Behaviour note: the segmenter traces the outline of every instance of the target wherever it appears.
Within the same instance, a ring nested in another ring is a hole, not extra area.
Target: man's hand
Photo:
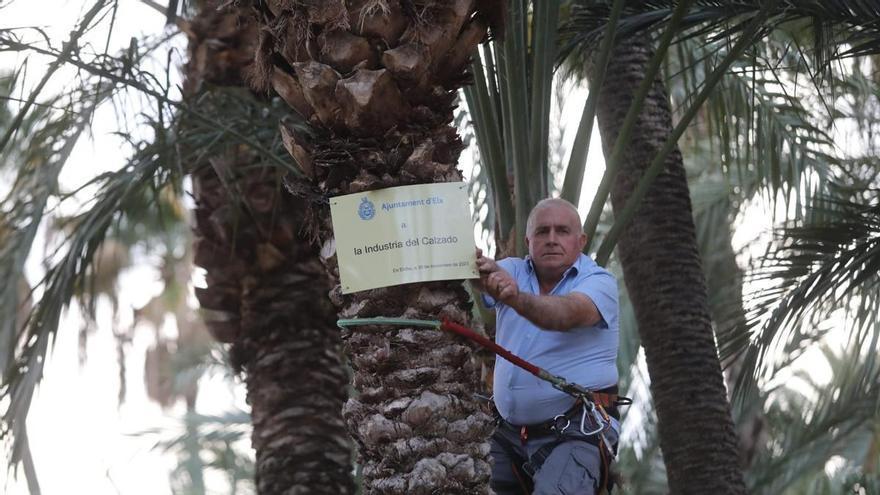
[[[582,293],[573,293],[561,296],[551,295],[537,295],[519,291],[518,285],[512,276],[493,260],[483,256],[482,250],[476,249],[477,265],[480,276],[479,280],[471,279],[472,284],[480,291],[486,293],[496,300],[504,303],[521,315],[542,329],[549,330],[565,331],[573,328],[594,325],[601,321],[602,317],[593,301]]]
[[[477,259],[476,263],[480,276],[479,284],[475,284],[479,290],[487,293],[494,299],[509,305],[515,300],[519,294],[518,285],[511,275],[493,260],[484,256],[481,250],[476,249]]]

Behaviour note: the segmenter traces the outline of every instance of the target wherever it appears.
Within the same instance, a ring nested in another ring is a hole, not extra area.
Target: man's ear
[[[586,234],[582,232],[579,239],[579,251],[583,251],[586,245],[587,241],[587,236]]]

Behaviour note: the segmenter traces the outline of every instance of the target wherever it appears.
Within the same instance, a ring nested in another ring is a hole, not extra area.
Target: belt
[[[619,416],[618,405],[622,405],[626,403],[619,401],[618,389],[616,385],[599,391],[593,392],[593,401],[597,406],[601,406],[611,416],[619,420]]]
[[[569,424],[574,424],[575,420],[579,421],[582,413],[583,404],[579,398],[572,407],[562,414],[542,423],[527,425],[516,425],[509,422],[499,416],[499,424],[519,432],[521,440],[558,434]],[[602,408],[611,416],[619,420],[617,386],[613,386],[592,393],[594,403]]]

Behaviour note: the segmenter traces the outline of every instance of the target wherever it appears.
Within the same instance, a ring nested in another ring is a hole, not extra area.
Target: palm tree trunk
[[[658,428],[671,491],[677,494],[743,494],[745,490],[731,414],[712,330],[705,279],[701,267],[687,182],[680,152],[676,149],[666,160],[666,169],[655,180],[639,211],[620,238],[618,252],[637,319],[651,380],[651,389],[659,422]],[[621,210],[650,162],[671,132],[671,116],[667,92],[658,79],[642,108],[626,157],[613,185],[611,194],[614,211]],[[643,41],[629,39],[621,41],[611,59],[599,100],[598,117],[606,156],[610,151],[652,51]]]
[[[284,259],[275,258],[278,265],[267,271],[273,261],[241,279],[240,336],[233,344],[231,358],[245,370],[254,431],[251,439],[256,452],[256,480],[258,492],[264,494],[286,493],[347,494],[355,492],[352,474],[354,446],[345,429],[341,411],[347,396],[348,375],[341,361],[339,334],[334,324],[335,310],[325,297],[331,285],[315,251],[299,240],[299,246],[286,246]],[[288,206],[277,213],[288,217],[283,221],[292,223],[303,218]]]
[[[462,180],[455,164],[463,145],[451,123],[456,91],[466,79],[464,72],[470,56],[487,31],[486,1],[330,0],[322,2],[253,2],[263,33],[252,80],[256,88],[275,91],[314,129],[310,137],[282,127],[284,142],[313,188],[328,197],[394,186]],[[462,340],[436,330],[378,326],[352,328],[343,332],[344,346],[354,371],[353,384],[357,394],[345,405],[344,413],[350,432],[357,439],[365,493],[409,494],[450,493],[473,494],[488,492],[489,466],[487,441],[493,423],[472,398],[480,379],[469,348]],[[394,287],[341,296],[337,285],[331,296],[345,318],[380,316],[433,319],[444,317],[465,324],[470,324],[470,301],[460,282],[437,282]],[[315,205],[321,212],[322,234],[327,240],[329,270],[335,274],[336,261],[331,252],[329,210],[326,205]]]
[[[318,249],[300,235],[307,211],[303,202],[281,193],[279,171],[262,163],[257,153],[236,145],[222,151],[204,156],[197,150],[191,155],[202,159],[192,164],[196,212],[196,234],[195,263],[207,270],[207,287],[196,292],[206,316],[208,328],[218,341],[232,344],[230,356],[236,369],[244,371],[253,423],[252,443],[256,451],[256,488],[261,494],[354,494],[352,443],[346,433],[340,410],[347,396],[347,374],[342,362],[340,343],[333,307],[327,299],[331,284],[319,260]],[[252,62],[258,32],[250,17],[237,9],[217,11],[217,2],[205,2],[198,16],[184,28],[191,40],[185,92],[192,102],[205,83],[223,86],[243,86],[242,70]],[[223,108],[211,108],[211,98],[201,97],[199,111],[222,116]]]

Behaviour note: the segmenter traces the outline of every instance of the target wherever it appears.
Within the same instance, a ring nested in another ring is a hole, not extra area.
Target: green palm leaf
[[[774,366],[767,358],[770,349],[781,347],[790,355],[798,355],[823,335],[824,331],[810,331],[838,307],[847,313],[857,328],[878,332],[873,325],[879,318],[877,288],[880,283],[880,202],[875,189],[873,198],[864,204],[832,197],[824,198],[820,205],[812,209],[806,226],[787,228],[765,257],[764,263],[749,276],[749,280],[761,288],[750,295],[747,319],[744,325],[719,333],[719,344],[722,357],[726,359],[744,350],[745,341],[751,340],[744,354],[746,370],[735,387],[740,398],[755,388],[758,377],[773,374]]]
[[[247,412],[235,409],[216,415],[206,415],[189,412],[182,417],[179,425],[169,428],[152,428],[134,434],[140,437],[158,437],[154,448],[166,452],[176,453],[182,461],[172,473],[171,482],[175,493],[183,493],[204,492],[204,486],[199,486],[191,478],[193,472],[206,468],[225,474],[229,478],[228,485],[231,493],[236,493],[240,485],[252,486],[254,467],[253,457],[241,451],[239,444],[247,439],[251,432],[251,416]]]
[[[767,63],[766,59],[751,55],[738,62],[710,95],[698,121],[698,126],[703,126],[711,146],[719,151],[716,163],[706,165],[723,173],[742,202],[761,194],[769,200],[773,209],[780,198],[786,207],[792,206],[801,216],[815,195],[825,192],[831,170],[841,164],[840,152],[827,128],[832,117],[807,107],[823,96],[814,94],[816,87],[789,82],[798,78]],[[679,89],[672,97],[684,107],[694,90],[699,89],[713,64],[708,60],[724,53],[727,49],[693,39],[682,43],[669,71],[676,71],[672,81],[682,81],[672,87]],[[778,53],[783,49],[765,41],[755,46],[755,51]],[[839,84],[848,84],[850,79],[840,79]]]
[[[812,30],[813,47],[819,59],[824,63],[839,57],[870,54],[880,52],[880,8],[871,2],[851,1],[820,2],[785,0],[777,3],[769,13],[763,28],[764,34],[797,24]],[[711,0],[697,0],[682,21],[682,38],[708,33],[712,33],[720,39],[733,35],[745,29],[749,21],[760,13],[766,2],[758,0],[730,2]],[[577,0],[564,31],[571,37],[561,51],[563,57],[570,55],[580,46],[596,43],[604,30],[610,11],[610,2],[598,0]],[[618,36],[629,36],[658,29],[668,21],[677,2],[670,0],[644,0],[627,3],[617,28]]]
[[[754,461],[749,473],[751,493],[765,494],[778,493],[853,493],[851,486],[846,486],[841,479],[834,479],[825,472],[826,463],[833,457],[838,456],[852,465],[861,465],[866,459],[880,408],[880,370],[871,347],[850,346],[846,352],[835,351],[826,345],[822,347],[823,358],[831,368],[831,380],[828,384],[815,382],[812,373],[802,371],[787,383],[800,382],[803,386],[796,390],[790,386],[770,395],[774,399],[767,402],[766,418],[773,432],[772,439]],[[823,484],[831,489],[820,489]]]
[[[57,331],[62,312],[78,289],[84,285],[84,279],[94,268],[92,263],[97,250],[115,223],[121,221],[129,207],[129,201],[144,190],[160,190],[167,184],[175,181],[173,171],[166,170],[164,161],[157,162],[141,155],[128,167],[121,171],[103,175],[92,182],[100,189],[89,211],[79,217],[78,229],[64,243],[65,251],[59,251],[59,257],[49,268],[39,288],[43,291],[29,318],[25,335],[18,337],[21,347],[16,349],[15,359],[4,377],[3,395],[9,398],[11,402],[3,421],[12,427],[14,432],[27,414],[33,392],[42,375],[42,370],[51,341]],[[32,240],[37,226],[28,223],[23,230],[29,234],[25,240]],[[21,249],[30,248],[29,243],[13,241],[3,247],[16,245]],[[21,211],[24,207],[20,206],[13,211]],[[3,253],[3,261],[10,259]]]

